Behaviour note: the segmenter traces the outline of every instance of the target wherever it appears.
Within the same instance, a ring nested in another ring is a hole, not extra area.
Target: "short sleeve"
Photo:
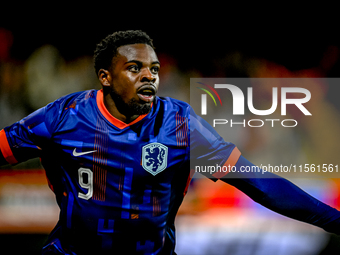
[[[53,132],[53,126],[55,123],[58,116],[59,108],[58,102],[57,101],[37,110],[31,114],[10,126],[7,127],[0,131],[0,149],[2,154],[8,163],[13,165],[36,157],[40,157],[43,149],[48,144]]]
[[[215,181],[223,177],[230,172],[230,170],[237,162],[241,155],[241,153],[233,143],[224,141],[224,139],[214,130],[212,126],[194,112],[190,106],[190,162],[191,168],[200,173]]]

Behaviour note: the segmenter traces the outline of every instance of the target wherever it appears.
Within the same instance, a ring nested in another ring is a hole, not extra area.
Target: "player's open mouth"
[[[143,85],[139,90],[138,88],[137,94],[140,99],[146,102],[152,102],[154,99],[156,92],[156,90],[154,86],[152,85]]]

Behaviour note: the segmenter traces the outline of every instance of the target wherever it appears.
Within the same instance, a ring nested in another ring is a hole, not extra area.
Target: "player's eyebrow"
[[[137,60],[132,60],[125,62],[125,64],[132,63],[136,63],[138,65],[142,66],[143,64],[141,61]],[[156,64],[160,65],[160,62],[158,61],[154,61],[150,64],[152,65],[156,65]]]

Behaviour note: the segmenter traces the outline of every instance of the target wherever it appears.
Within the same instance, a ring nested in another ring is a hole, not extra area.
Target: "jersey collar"
[[[127,124],[128,123],[125,123],[111,115],[107,109],[104,104],[103,95],[103,90],[98,90],[97,92],[96,99],[97,105],[99,110],[104,117],[105,118],[112,124],[118,128],[121,129],[123,129],[132,125],[138,122],[148,115],[148,114],[141,115],[133,121]],[[151,108],[153,105],[152,103]]]

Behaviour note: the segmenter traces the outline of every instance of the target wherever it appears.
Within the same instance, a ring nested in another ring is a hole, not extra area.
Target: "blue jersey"
[[[219,165],[228,164],[234,165],[241,154],[232,143],[225,142],[209,125],[194,113],[189,105],[183,102],[169,98],[156,98],[149,113],[141,116],[129,124],[124,123],[113,117],[104,106],[102,90],[91,90],[72,94],[61,98],[38,110],[22,120],[0,131],[0,149],[8,163],[15,164],[34,157],[40,157],[51,188],[55,194],[60,210],[60,217],[56,227],[51,233],[44,251],[57,251],[69,254],[86,254],[95,251],[112,251],[118,254],[172,254],[175,246],[175,234],[174,219],[185,194],[190,180],[190,160],[209,160]],[[225,174],[220,172],[208,177],[218,178]]]

